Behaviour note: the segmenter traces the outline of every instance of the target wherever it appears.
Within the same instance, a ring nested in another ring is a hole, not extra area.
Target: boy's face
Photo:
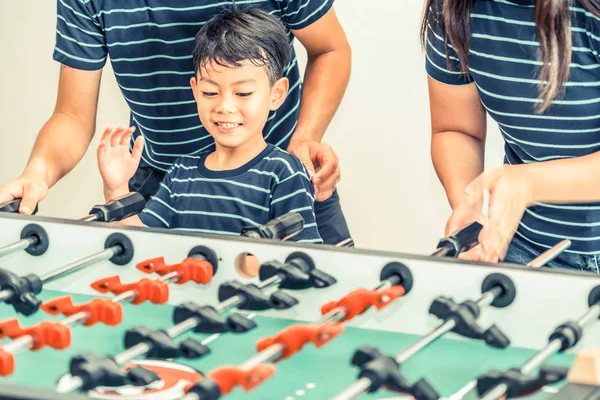
[[[262,138],[262,131],[270,111],[278,109],[286,98],[289,83],[286,78],[279,79],[272,87],[265,67],[258,67],[247,61],[240,67],[226,67],[211,63],[201,70],[201,73],[190,79],[201,122],[214,139],[217,146],[233,149]]]

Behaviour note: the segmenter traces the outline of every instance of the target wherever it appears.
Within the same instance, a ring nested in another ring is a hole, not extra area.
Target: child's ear
[[[190,83],[193,93],[194,97],[197,103],[197,81],[195,76],[194,76],[190,78]]]
[[[286,99],[289,88],[289,80],[285,77],[280,79],[274,83],[271,89],[271,97],[270,110],[273,111],[277,110],[283,103]]]

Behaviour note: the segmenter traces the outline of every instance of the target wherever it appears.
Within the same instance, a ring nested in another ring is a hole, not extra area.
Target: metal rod
[[[89,312],[84,311],[71,315],[58,323],[64,326],[71,326],[75,325],[80,322],[84,322],[88,320],[90,316]]]
[[[221,313],[237,307],[242,304],[244,299],[240,296],[234,296],[218,304],[214,307],[217,312]]]
[[[50,282],[67,274],[78,270],[100,261],[109,259],[124,250],[121,245],[116,245],[95,254],[74,262],[63,267],[50,272],[39,277],[43,283]]]
[[[168,329],[166,332],[170,337],[175,337],[195,328],[201,321],[197,318],[189,318]]]
[[[8,343],[1,348],[8,353],[16,354],[26,349],[33,347],[35,340],[31,335],[27,335],[18,338]]]
[[[521,367],[520,372],[525,375],[530,374],[541,365],[548,358],[559,351],[562,344],[559,339],[555,339],[547,344],[543,349],[538,352]],[[600,304],[596,304],[588,309],[588,310],[576,323],[582,329],[592,322],[597,320],[600,315]],[[508,389],[507,384],[501,384],[494,387],[481,398],[483,400],[495,400],[504,395]]]
[[[142,356],[146,354],[151,350],[149,345],[145,343],[140,343],[120,353],[113,358],[116,363],[120,366],[123,365],[129,361],[137,358]]]
[[[109,259],[123,250],[121,244],[105,249],[105,250],[67,265],[40,276],[41,283],[48,283],[65,275],[76,271],[103,260]],[[15,294],[9,289],[4,290],[0,291],[0,302],[8,302]]]
[[[452,330],[456,325],[455,320],[448,320],[424,336],[423,336],[418,339],[410,346],[396,355],[394,358],[398,364],[403,363],[415,355],[427,346],[435,341],[444,335]]]
[[[95,214],[90,214],[89,216],[80,218],[78,219],[81,221],[89,222],[98,221],[98,216]]]
[[[480,399],[485,400],[495,400],[504,395],[508,389],[507,385],[505,384],[500,384],[496,386],[491,389],[493,390],[487,392],[485,396]]]
[[[260,290],[261,290],[274,286],[278,285],[283,282],[285,278],[283,275],[277,274],[272,277],[264,281],[263,281],[258,285],[257,285]]]
[[[405,362],[427,346],[449,332],[456,326],[456,322],[453,320],[448,320],[417,340],[410,346],[396,355],[395,359],[397,363],[401,364]],[[496,296],[500,294],[501,290],[499,287],[494,287],[491,291],[485,292],[481,298],[476,301],[477,305],[480,307],[486,306],[492,303]]]
[[[335,247],[348,247],[354,243],[352,238],[349,238],[335,244]]]
[[[447,400],[461,400],[477,386],[477,380],[472,380],[456,392],[448,397]]]
[[[481,298],[476,301],[477,306],[480,307],[486,307],[490,305],[495,299],[497,297],[501,295],[503,291],[502,287],[496,286],[491,289],[483,294]]]
[[[315,322],[314,324],[318,326],[330,322],[336,322],[342,320],[347,314],[347,310],[343,307],[338,307],[334,309],[325,314],[322,318]]]
[[[372,381],[368,378],[360,378],[337,395],[330,400],[351,400],[359,397],[364,393],[368,391],[372,384]]]
[[[431,256],[436,257],[442,257],[446,256],[447,253],[448,255],[449,249],[445,248],[441,248],[435,251],[435,252],[431,254]]]
[[[543,349],[539,351],[528,361],[521,367],[520,371],[524,374],[529,374],[538,367],[549,357],[560,350],[562,344],[560,340],[553,340],[546,345]]]
[[[589,310],[582,316],[580,318],[576,323],[583,327],[586,326],[592,322],[598,320],[600,316],[600,303],[598,303],[589,308]]]
[[[398,277],[394,275],[388,279],[382,281],[376,286],[374,290],[378,291],[381,290],[386,289],[399,282],[399,278]]]
[[[83,381],[81,378],[72,376],[73,375],[68,375],[61,379],[58,383],[55,390],[59,393],[69,393],[75,391],[79,389],[83,386]]]
[[[544,252],[529,263],[525,266],[536,268],[542,267],[547,264],[554,259],[571,246],[571,240],[565,239],[554,246],[548,250]]]
[[[35,236],[31,236],[21,240],[12,244],[0,248],[0,257],[7,255],[20,250],[24,250],[30,246],[36,244],[39,239]]]
[[[275,344],[258,353],[239,365],[240,369],[249,369],[264,362],[273,360],[279,357],[284,350],[285,350],[285,346],[281,344]]]
[[[7,289],[0,291],[0,302],[6,302],[6,301],[11,299],[13,295],[13,293],[11,290]]]

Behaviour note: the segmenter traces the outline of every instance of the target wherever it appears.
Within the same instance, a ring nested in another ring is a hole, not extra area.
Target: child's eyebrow
[[[242,79],[244,80],[240,80],[233,83],[232,86],[234,86],[246,83],[254,83],[257,81],[254,79]],[[221,86],[216,82],[214,81],[209,79],[201,78],[200,80],[211,84],[217,86]]]
[[[254,83],[257,81],[254,79],[243,79],[245,80],[240,80],[233,83],[233,85],[238,85],[246,83]]]
[[[201,78],[200,80],[211,84],[217,86],[219,86],[219,84],[214,81],[213,81],[209,79],[206,79],[202,77]]]

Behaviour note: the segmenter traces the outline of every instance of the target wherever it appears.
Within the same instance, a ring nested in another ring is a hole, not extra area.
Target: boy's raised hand
[[[140,161],[143,148],[143,137],[139,136],[135,141],[132,151],[129,151],[129,146],[131,134],[135,131],[135,127],[120,127],[114,129],[109,127],[104,132],[99,146],[97,150],[97,157],[99,170],[104,183],[104,191],[105,197],[109,200],[119,195],[129,193],[128,182],[137,169]]]

